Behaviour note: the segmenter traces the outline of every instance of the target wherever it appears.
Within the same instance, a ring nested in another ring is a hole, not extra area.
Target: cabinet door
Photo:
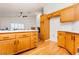
[[[15,54],[16,51],[15,48],[16,50],[15,39],[11,39],[13,40],[4,40],[0,41],[0,54],[5,55],[6,55],[9,54],[7,55],[14,54]]]
[[[69,8],[68,8],[62,11],[60,17],[60,21],[63,22],[71,22],[76,20],[75,17],[75,7],[74,6]]]
[[[40,34],[41,34],[41,38],[42,40],[46,40],[49,39],[49,36],[50,36],[49,33],[50,32],[50,23],[48,17],[46,15],[41,16],[41,18],[40,18]],[[42,19],[43,19],[43,20]],[[41,20],[42,20],[42,21]]]
[[[60,46],[64,48],[65,48],[65,43],[66,45],[65,40],[65,35],[66,37],[65,32],[58,32],[58,46]]]
[[[75,16],[76,20],[79,20],[79,4],[75,5]]]
[[[17,48],[17,53],[30,49],[30,36],[27,35],[29,34],[26,34],[18,33],[16,36]]]
[[[44,21],[44,28],[42,28],[46,30],[44,30],[45,32],[45,38],[46,40],[49,39],[50,33],[49,34],[50,30],[50,21],[46,16],[46,19]]]
[[[72,54],[74,54],[75,43],[74,40],[74,34],[70,33],[66,33],[66,49]]]
[[[77,48],[79,48],[79,35],[77,34],[75,34],[75,55],[77,52]]]
[[[36,32],[31,32],[31,48],[34,48],[38,46],[38,33]]]
[[[44,39],[44,22],[41,22],[40,25],[40,33],[41,35],[40,36],[43,41]]]

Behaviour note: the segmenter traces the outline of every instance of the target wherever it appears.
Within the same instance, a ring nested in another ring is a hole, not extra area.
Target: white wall
[[[79,32],[79,25],[78,27],[79,24],[78,20],[77,22],[72,22],[64,23],[60,23],[60,17],[54,17],[56,18],[51,18],[50,23],[50,40],[55,41],[57,41],[57,31],[61,30],[68,31],[73,31],[78,30]],[[49,5],[45,6],[44,11],[46,14],[51,13],[64,8],[69,6],[73,4],[74,3],[53,3],[51,4],[47,4]],[[77,27],[77,28],[76,29],[76,27]]]
[[[57,32],[60,31],[74,31],[74,26],[76,26],[76,22],[72,22],[64,23],[60,23],[60,17],[53,17],[55,18],[51,18],[50,21],[50,39],[53,41],[57,41]],[[77,25],[78,26],[79,22]],[[76,27],[78,28],[79,28],[79,27]]]
[[[32,17],[21,18],[19,17],[0,17],[0,28],[4,28],[9,27],[10,29],[10,24],[13,23],[19,23],[24,24],[25,28],[25,29],[29,29],[34,26],[36,26],[36,17],[34,16]]]
[[[41,13],[38,13],[36,17],[36,26],[39,27],[40,27],[40,17]]]
[[[74,4],[76,3],[49,3],[44,7],[44,11],[46,14],[54,12],[61,9],[65,8]]]

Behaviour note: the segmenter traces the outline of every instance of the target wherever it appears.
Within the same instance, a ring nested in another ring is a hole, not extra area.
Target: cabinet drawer
[[[30,37],[30,33],[17,33],[16,36],[17,37],[19,38]]]
[[[31,32],[31,35],[33,35],[37,36],[38,34],[38,32]]]
[[[65,32],[58,32],[58,35],[65,35]]]
[[[38,39],[31,39],[31,41],[39,42],[38,41]]]
[[[38,40],[38,36],[35,36],[31,35],[31,40]]]
[[[0,40],[6,40],[11,39],[15,39],[15,34],[10,34],[12,33],[8,34],[0,34]]]
[[[31,41],[31,48],[37,47],[38,46],[38,42]]]
[[[38,42],[38,39],[31,39],[31,41],[35,41]]]

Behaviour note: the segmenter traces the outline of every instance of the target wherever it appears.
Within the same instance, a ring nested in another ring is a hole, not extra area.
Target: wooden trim
[[[64,49],[71,55],[72,55],[67,49],[61,46],[58,46]]]

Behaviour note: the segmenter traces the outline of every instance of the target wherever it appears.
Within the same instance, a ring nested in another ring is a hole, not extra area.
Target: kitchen
[[[7,3],[3,3],[1,4],[0,5],[0,55],[75,55],[79,53],[79,39],[78,41],[79,35],[79,25],[78,27],[79,21],[78,22],[79,17],[79,11],[78,13],[79,8],[79,4],[75,3],[11,3],[5,4]]]

